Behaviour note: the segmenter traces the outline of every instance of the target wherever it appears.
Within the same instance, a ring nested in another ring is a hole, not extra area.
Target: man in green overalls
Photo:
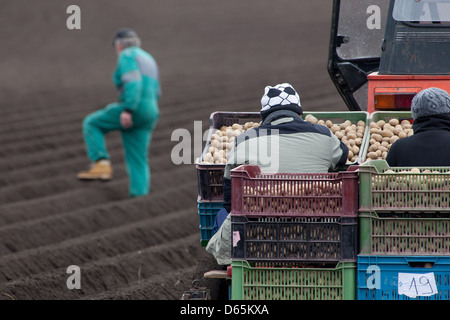
[[[117,69],[114,74],[113,80],[119,91],[119,102],[113,103],[87,116],[83,122],[83,131],[88,157],[93,163],[91,169],[78,174],[78,178],[82,180],[110,180],[112,176],[110,157],[106,149],[105,139],[104,135],[113,130],[120,130],[125,151],[125,157],[126,167],[129,178],[129,195],[133,197],[142,196],[148,194],[150,189],[150,170],[148,160],[148,154],[152,133],[159,119],[159,112],[158,103],[161,93],[158,67],[154,59],[151,55],[140,48],[140,40],[136,32],[130,29],[121,29],[116,33],[114,44],[118,57]]]

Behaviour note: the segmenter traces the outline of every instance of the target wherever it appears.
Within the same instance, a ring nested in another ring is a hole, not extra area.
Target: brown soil
[[[304,111],[339,111],[345,108],[326,71],[331,3],[325,0],[304,2],[295,0],[232,0],[222,1],[200,0],[181,1],[157,0],[79,0],[75,1],[47,0],[2,0],[0,7],[0,68],[3,78],[0,94],[0,299],[178,299],[205,270],[217,267],[200,244],[196,170],[193,164],[174,165],[171,160],[171,150],[179,142],[170,140],[176,128],[194,129],[194,121],[202,121],[204,131],[209,125],[209,115],[215,111],[257,111],[264,86],[288,81],[299,91]],[[112,133],[107,139],[115,171],[114,180],[106,183],[86,183],[76,180],[76,173],[88,164],[81,132],[81,122],[87,114],[115,100],[116,94],[111,79],[116,57],[110,43],[115,30],[125,26],[135,28],[141,35],[144,48],[153,54],[160,66],[163,95],[160,105],[161,118],[151,144],[152,190],[150,196],[133,199],[127,197],[128,180],[125,172],[120,134]],[[81,30],[68,30],[66,9],[71,3],[81,6]],[[77,264],[81,269],[81,290],[68,290],[66,268]]]

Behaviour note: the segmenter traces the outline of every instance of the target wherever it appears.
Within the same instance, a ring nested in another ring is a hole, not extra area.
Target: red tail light
[[[376,110],[390,111],[401,110],[410,110],[411,106],[411,102],[415,95],[415,93],[400,93],[396,94],[392,93],[388,94],[376,94],[374,98],[374,106]]]

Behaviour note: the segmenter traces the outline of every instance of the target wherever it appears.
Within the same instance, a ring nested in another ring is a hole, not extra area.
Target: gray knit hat
[[[416,94],[412,101],[411,108],[411,112],[413,119],[415,119],[437,115],[450,113],[450,95],[445,91],[438,88],[432,87],[423,90]]]

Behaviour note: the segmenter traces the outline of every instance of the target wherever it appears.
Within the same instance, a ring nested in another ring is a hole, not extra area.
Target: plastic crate
[[[388,214],[383,215],[372,212],[367,212],[359,211],[360,254],[400,255],[450,255],[450,217],[447,213],[441,214],[432,214],[408,213],[396,215]]]
[[[231,170],[232,190],[232,199],[231,214],[236,215],[244,215],[250,217],[339,217],[343,216],[356,217],[358,212],[358,173],[354,170],[358,167],[352,166],[346,171],[327,173],[287,173],[263,174],[259,166],[249,165],[243,165]]]
[[[232,260],[232,288],[231,292],[232,300],[356,300],[356,261],[352,262],[340,262],[336,265],[331,267],[316,268],[299,266],[297,267],[284,267],[258,266],[243,260]]]
[[[401,122],[403,120],[407,120],[411,122],[412,123],[413,122],[411,112],[409,111],[378,111],[370,114],[370,117],[369,122],[376,122],[380,120],[385,120],[383,121],[387,122],[392,119],[397,119]]]
[[[205,248],[213,234],[213,229],[215,221],[216,216],[219,210],[223,209],[223,202],[217,201],[203,201],[199,198],[197,199],[198,205],[198,211],[200,224],[199,226],[201,234],[201,245]]]
[[[413,123],[413,120],[410,111],[377,111],[370,114],[369,127],[371,122],[377,122],[381,120],[388,122],[392,119],[397,119],[400,121],[407,120]],[[370,138],[371,140],[370,127],[369,132],[367,136],[366,144],[364,145],[365,149],[362,154],[363,156],[361,160],[361,163],[367,160],[371,160],[367,158],[368,150],[370,146]],[[381,155],[378,159],[384,159]]]
[[[307,262],[324,262],[355,261],[358,253],[358,247],[357,218],[267,218],[249,219],[244,216],[231,216],[233,241],[232,258],[250,261]]]
[[[196,160],[196,164],[198,183],[199,197],[200,195],[201,200],[223,200],[223,179],[225,164],[202,164],[201,162],[209,147],[211,142],[211,137],[214,132],[224,126],[230,126],[235,123],[244,124],[250,121],[255,122],[261,122],[260,112],[220,112],[213,112],[210,117],[210,127],[206,143],[202,154],[200,158]]]
[[[203,201],[211,200],[223,200],[224,195],[223,192],[223,181],[224,171],[225,165],[215,164],[208,165],[206,164],[197,164],[196,166],[197,172],[199,195]]]
[[[388,163],[384,160],[371,160],[359,166],[360,184],[360,209],[364,211],[387,212],[450,212],[450,167],[418,167],[421,173],[411,173],[412,167],[389,167]],[[394,173],[387,172],[388,169],[394,171]]]
[[[391,256],[359,255],[357,261],[357,300],[450,300],[450,257],[436,256]],[[413,290],[418,295],[415,297],[403,294],[399,294],[399,273],[405,273],[414,275],[414,280],[408,283],[401,282],[400,285],[406,285],[408,289]],[[425,275],[432,272],[436,285],[437,291],[431,287],[432,278]],[[423,294],[432,294],[427,297]]]
[[[199,196],[204,200],[223,200],[223,177],[225,164],[202,164],[203,157],[206,154],[211,142],[211,137],[214,132],[222,126],[230,126],[235,123],[244,124],[249,121],[261,122],[260,112],[213,112],[210,117],[210,127],[204,150],[200,158],[196,160],[196,165],[198,180]],[[365,152],[367,152],[367,147],[369,135],[369,129],[368,125],[369,119],[369,113],[362,111],[334,112],[308,112],[304,111],[303,118],[310,114],[321,120],[330,120],[337,124],[349,120],[354,124],[361,120],[366,123],[366,129],[360,149],[359,157],[352,163],[347,163],[345,167],[359,163],[365,158]]]

